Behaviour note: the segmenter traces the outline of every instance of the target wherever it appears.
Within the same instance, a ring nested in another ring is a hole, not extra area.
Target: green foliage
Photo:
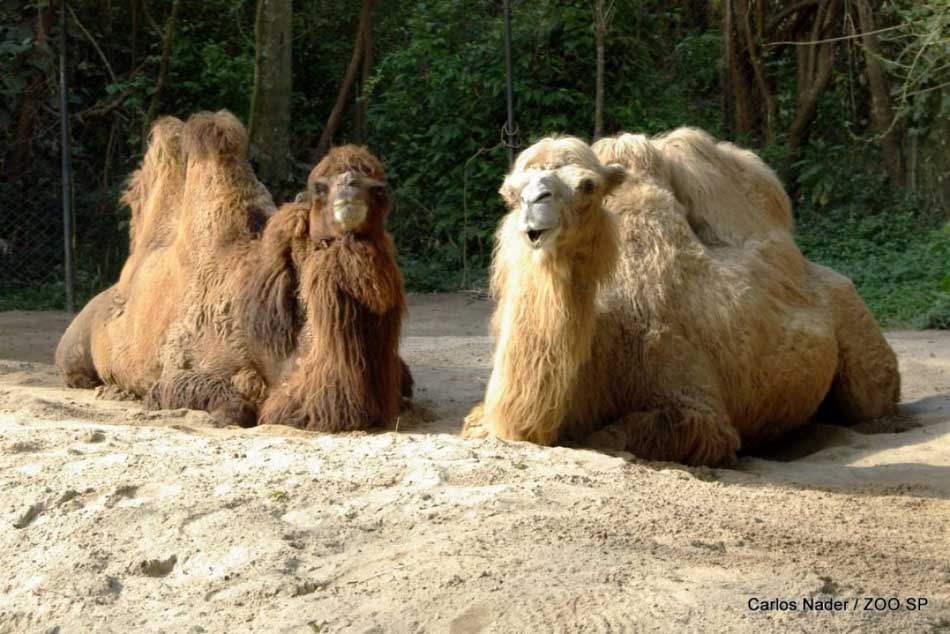
[[[42,280],[32,284],[12,284],[5,280],[0,280],[0,312],[12,310],[65,310],[65,286],[62,266],[52,268]],[[82,306],[109,284],[108,280],[103,279],[99,273],[89,273],[81,268],[77,275],[75,294],[77,306]]]
[[[484,0],[472,3],[442,2],[417,4],[406,15],[401,34],[377,66],[372,85],[370,120],[374,128],[373,147],[387,164],[397,203],[390,220],[410,286],[427,289],[446,289],[481,282],[490,258],[493,232],[505,210],[496,191],[507,169],[506,149],[501,142],[505,113],[503,19],[496,2]],[[595,68],[591,11],[587,1],[513,3],[512,32],[517,119],[523,146],[547,134],[560,133],[589,138],[592,129]],[[607,42],[611,71],[607,87],[605,126],[609,132],[632,129],[654,133],[687,123],[715,130],[719,124],[715,96],[702,96],[714,90],[718,36],[708,34],[687,37],[677,49],[673,68],[636,34],[646,28],[658,33],[669,28],[663,18],[638,17],[630,22],[616,20]]]
[[[408,287],[419,290],[447,290],[484,284],[497,224],[505,210],[496,191],[509,165],[501,131],[506,118],[502,11],[498,0],[377,2],[374,18],[374,70],[366,93],[370,147],[386,163],[396,202],[390,220]],[[799,237],[806,254],[851,276],[883,323],[946,326],[950,316],[946,229],[922,221],[915,202],[891,190],[882,171],[876,136],[870,131],[866,81],[861,74],[859,41],[842,43],[837,65],[807,141],[792,163],[784,134],[796,112],[796,61],[793,52],[775,46],[762,54],[777,104],[777,139],[759,153],[786,176],[799,213]],[[128,212],[116,203],[124,178],[141,158],[143,117],[155,95],[163,28],[172,0],[149,0],[149,16],[133,10],[144,3],[76,1],[70,3],[88,33],[70,20],[76,231],[81,300],[112,282],[126,256]],[[0,116],[0,240],[23,234],[42,222],[51,233],[29,285],[12,286],[0,275],[0,308],[61,306],[62,263],[58,209],[59,165],[56,75],[58,20],[51,20],[45,41],[37,35],[38,16],[48,3],[0,1],[0,69]],[[620,0],[606,39],[605,131],[659,132],[690,124],[724,137],[720,107],[722,40],[718,30],[720,2],[705,4],[706,15],[696,16],[696,2]],[[594,31],[590,0],[512,0],[516,114],[522,146],[553,132],[589,138],[593,128],[595,74]],[[185,116],[198,110],[227,108],[246,120],[254,69],[253,29],[256,1],[208,0],[183,4],[159,113]],[[294,3],[292,142],[294,181],[302,183],[312,164],[312,151],[326,122],[351,55],[360,8],[349,0]],[[893,80],[895,107],[904,115],[909,138],[923,139],[941,113],[938,86],[947,81],[947,11],[940,0],[897,0],[881,7],[881,24],[907,24],[881,34],[885,65]],[[335,142],[355,140],[349,112]],[[14,215],[28,208],[27,224]]]
[[[832,268],[852,279],[856,287],[882,325],[889,327],[919,327],[950,328],[950,223],[937,227],[922,225],[908,209],[898,209],[887,213],[864,215],[849,209],[831,211],[820,215],[808,214],[800,218],[797,240],[806,257]]]

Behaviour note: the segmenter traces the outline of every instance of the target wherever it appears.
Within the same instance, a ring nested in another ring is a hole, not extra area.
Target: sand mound
[[[950,333],[899,332],[888,335],[901,360],[906,388],[902,416],[856,428],[817,424],[761,454],[743,457],[735,469],[691,469],[574,448],[464,441],[456,436],[462,416],[484,390],[491,358],[485,324],[491,306],[463,295],[412,297],[403,351],[416,376],[419,400],[434,419],[405,417],[398,430],[371,434],[319,435],[284,429],[215,429],[205,413],[186,411],[145,412],[137,402],[101,400],[91,391],[63,390],[48,361],[66,319],[57,314],[0,313],[0,520],[0,556],[6,573],[0,583],[0,631],[332,632],[763,631],[770,630],[936,632],[950,627]],[[834,613],[805,608],[805,599],[820,606],[846,605]],[[866,605],[865,596],[898,600]]]

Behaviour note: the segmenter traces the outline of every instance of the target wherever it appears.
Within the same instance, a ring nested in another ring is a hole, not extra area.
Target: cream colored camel
[[[728,144],[718,144],[699,130],[681,129],[653,140],[628,134],[598,142],[593,149],[575,138],[547,138],[521,153],[500,191],[510,209],[498,230],[491,285],[498,304],[493,317],[494,364],[485,399],[466,419],[465,434],[471,437],[488,435],[547,444],[571,440],[605,448],[626,449],[643,458],[712,465],[733,461],[739,448],[750,448],[807,423],[822,406],[846,423],[892,413],[900,396],[896,358],[850,281],[825,267],[806,261],[794,243],[789,201],[776,177],[755,155]]]

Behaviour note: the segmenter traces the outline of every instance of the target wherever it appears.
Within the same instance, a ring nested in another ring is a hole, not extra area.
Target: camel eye
[[[592,179],[586,178],[581,181],[578,188],[582,193],[587,194],[592,194],[595,189],[595,184]]]
[[[375,185],[370,188],[371,193],[374,197],[381,198],[385,197],[386,193],[386,187],[383,185]]]
[[[325,183],[317,181],[311,185],[311,190],[314,196],[319,197],[323,197],[327,195],[328,191],[328,187]]]

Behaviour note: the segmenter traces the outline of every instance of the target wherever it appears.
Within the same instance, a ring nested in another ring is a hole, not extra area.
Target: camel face
[[[333,149],[313,169],[308,179],[307,189],[298,196],[297,202],[310,206],[310,235],[315,240],[331,240],[347,236],[362,239],[374,239],[383,235],[385,218],[389,211],[390,203],[385,173],[378,159],[363,146],[345,145]]]
[[[537,249],[555,241],[566,216],[569,212],[570,191],[560,180],[555,172],[548,170],[537,170],[525,175],[527,180],[520,192],[517,212],[517,228],[525,237],[532,249]]]
[[[336,237],[348,234],[361,235],[380,222],[388,205],[386,186],[383,182],[352,170],[330,177],[313,179],[309,186],[312,209],[322,222],[317,223]]]
[[[586,232],[587,225],[597,220],[595,216],[603,198],[624,178],[625,170],[619,166],[603,166],[586,144],[574,138],[548,138],[537,143],[520,154],[512,171],[505,180],[500,192],[508,204],[515,229],[532,250],[550,254],[573,243],[578,235]]]

